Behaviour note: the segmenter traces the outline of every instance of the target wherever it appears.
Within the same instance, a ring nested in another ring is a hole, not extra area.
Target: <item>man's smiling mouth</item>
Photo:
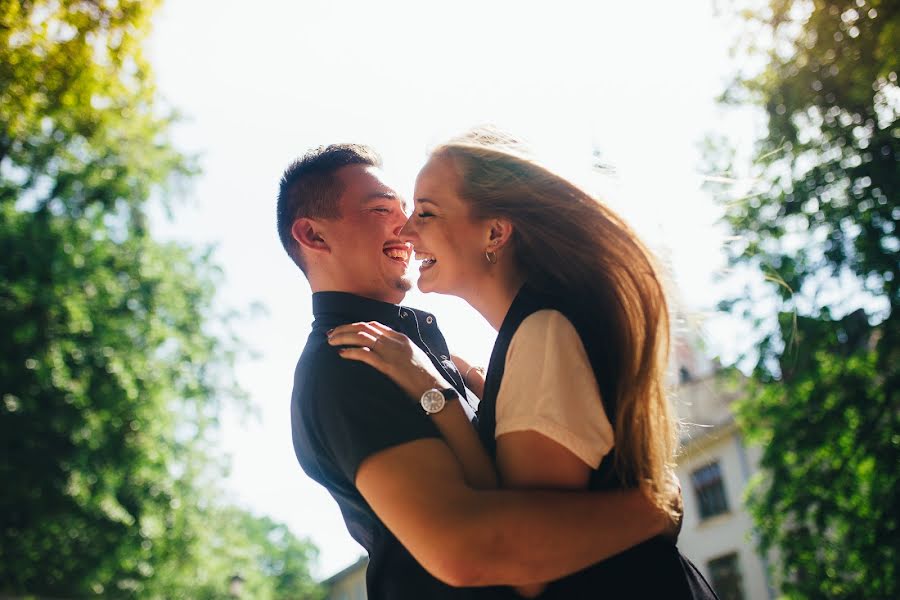
[[[383,253],[388,257],[397,262],[408,263],[410,256],[410,251],[408,247],[399,245],[394,245],[384,248]]]

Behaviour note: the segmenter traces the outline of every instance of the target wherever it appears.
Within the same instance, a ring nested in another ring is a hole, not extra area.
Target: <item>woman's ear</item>
[[[325,240],[322,236],[318,221],[307,218],[299,218],[293,222],[291,230],[292,236],[302,249],[307,251],[322,252],[329,252],[330,248]]]
[[[514,230],[511,222],[505,219],[493,219],[490,223],[489,235],[487,251],[496,251],[504,247],[510,240]]]

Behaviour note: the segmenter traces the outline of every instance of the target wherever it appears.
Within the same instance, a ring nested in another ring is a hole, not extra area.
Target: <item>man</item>
[[[375,320],[403,333],[427,353],[451,387],[446,395],[465,394],[465,386],[432,314],[399,305],[411,285],[406,275],[411,249],[398,236],[407,219],[404,201],[381,178],[379,157],[365,146],[335,145],[313,151],[290,166],[282,177],[277,210],[279,236],[286,251],[308,278],[313,294],[314,326],[296,369],[291,411],[294,448],[304,472],[327,488],[337,501],[351,535],[366,549],[371,559],[366,579],[370,599],[502,598],[512,594],[505,586],[530,584],[555,579],[577,571],[667,530],[666,521],[639,492],[577,493],[474,489],[425,410],[417,410],[399,387],[365,363],[345,360],[327,342],[327,332],[341,324]]]

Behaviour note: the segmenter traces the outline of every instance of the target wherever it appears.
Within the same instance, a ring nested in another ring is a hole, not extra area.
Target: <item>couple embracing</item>
[[[622,219],[594,197],[532,160],[515,139],[481,128],[435,148],[419,174],[411,206],[381,179],[379,156],[365,146],[336,145],[314,150],[290,166],[282,178],[276,212],[282,245],[311,283],[314,326],[295,370],[291,415],[294,448],[304,472],[327,488],[340,507],[349,532],[368,552],[367,588],[370,600],[428,600],[479,598],[716,598],[706,581],[675,546],[680,519],[680,492],[671,470],[677,438],[664,387],[669,335],[668,309],[660,273],[649,251]],[[498,332],[487,371],[451,354],[433,315],[401,304],[411,285],[406,273],[413,250],[422,262],[418,285],[421,291],[455,295],[470,303]]]

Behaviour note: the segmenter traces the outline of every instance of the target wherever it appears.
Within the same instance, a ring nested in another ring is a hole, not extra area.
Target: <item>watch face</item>
[[[433,414],[442,410],[445,404],[445,399],[442,393],[439,390],[433,389],[425,392],[421,398],[421,405],[426,413]]]

